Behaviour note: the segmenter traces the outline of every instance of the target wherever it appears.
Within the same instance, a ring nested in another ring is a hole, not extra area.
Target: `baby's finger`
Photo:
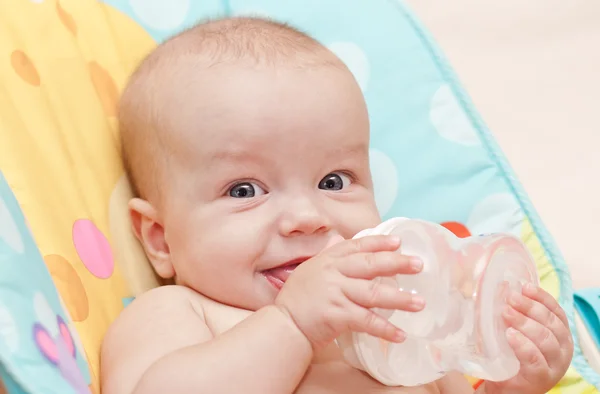
[[[400,245],[400,240],[398,236],[382,235],[376,235],[372,236],[367,236],[338,243],[332,246],[323,253],[325,253],[331,256],[336,256],[341,257],[359,253],[371,253],[383,251],[394,251],[398,249]]]
[[[545,357],[532,341],[522,333],[513,328],[509,328],[507,331],[507,339],[509,344],[515,353],[515,355],[521,364],[520,373],[524,378],[530,382],[535,382],[538,376],[549,369],[549,367]]]
[[[569,327],[568,320],[564,310],[560,306],[557,300],[551,295],[547,292],[541,288],[530,284],[527,284],[523,289],[523,295],[529,298],[542,304],[553,314],[558,317],[565,327]]]
[[[343,275],[353,278],[371,279],[383,276],[392,276],[398,274],[413,274],[419,272],[422,268],[422,264],[421,260],[415,257],[405,256],[398,252],[385,251],[376,253],[365,253],[355,254],[343,258],[339,265],[339,270]]]
[[[393,342],[403,342],[406,338],[406,334],[400,329],[376,313],[368,309],[360,307],[356,305],[352,305],[348,307],[348,311],[352,314],[352,318],[349,322],[348,329],[354,332],[361,332]]]
[[[559,343],[567,343],[570,339],[570,333],[567,326],[560,317],[551,311],[546,305],[518,293],[512,293],[508,300],[509,304],[517,311],[521,312],[521,314],[537,322],[551,332],[556,338]]]
[[[551,363],[555,360],[560,360],[562,349],[558,340],[554,334],[550,329],[509,306],[506,306],[503,315],[509,326],[515,329],[527,338],[541,352],[547,363]]]
[[[400,291],[398,287],[376,280],[367,280],[356,279],[347,281],[346,285],[341,288],[347,298],[356,304],[366,308],[377,308],[393,310],[418,311],[422,310],[425,306],[425,302],[422,297],[404,291]]]

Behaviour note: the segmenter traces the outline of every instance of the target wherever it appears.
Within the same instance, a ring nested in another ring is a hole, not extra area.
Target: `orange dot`
[[[61,7],[60,2],[57,1],[57,12],[60,19],[65,26],[73,35],[77,35],[77,27],[75,22],[72,16],[68,13]]]
[[[34,86],[40,86],[40,77],[35,67],[27,55],[23,51],[19,50],[15,50],[11,55],[11,64],[15,72],[26,82]]]
[[[79,276],[73,267],[64,257],[57,255],[46,255],[44,260],[56,286],[63,299],[65,304],[68,309],[71,316],[74,321],[83,321],[88,317],[89,311],[89,305],[87,295],[84,287]]]
[[[97,62],[89,62],[89,69],[91,77],[93,83],[97,94],[100,100],[104,110],[107,116],[116,116],[116,110],[118,98],[118,90],[114,81],[107,71],[101,67]]]
[[[453,233],[458,237],[461,238],[465,238],[471,236],[471,234],[468,228],[464,225],[460,223],[456,222],[443,222],[445,223],[441,223],[441,225],[449,230]]]

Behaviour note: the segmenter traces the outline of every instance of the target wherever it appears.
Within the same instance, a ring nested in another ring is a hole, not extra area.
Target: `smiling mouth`
[[[297,267],[305,261],[311,257],[303,257],[295,259],[276,267],[266,270],[262,272],[266,279],[278,290],[280,290],[293,272]]]

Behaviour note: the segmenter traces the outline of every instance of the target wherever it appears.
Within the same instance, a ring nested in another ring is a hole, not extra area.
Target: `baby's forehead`
[[[171,133],[181,127],[187,129],[199,123],[207,123],[218,122],[220,126],[240,118],[248,118],[254,115],[269,118],[269,111],[256,112],[255,101],[259,99],[266,104],[278,104],[268,102],[269,97],[273,102],[290,91],[311,91],[316,94],[323,89],[323,80],[330,80],[331,73],[341,75],[340,79],[352,80],[352,76],[347,70],[336,67],[317,67],[309,69],[292,62],[282,65],[258,65],[249,60],[241,59],[232,63],[209,65],[210,61],[201,56],[181,58],[166,65],[163,75],[153,76],[155,102],[153,106],[155,113],[160,115],[155,118],[158,122],[171,121],[181,125],[178,127],[168,128]],[[327,74],[319,78],[306,78],[307,75],[315,76],[323,73],[318,70],[327,70]],[[294,100],[289,94],[281,99]],[[205,131],[211,132],[211,126]]]
[[[220,163],[251,163],[277,167],[282,162],[313,160],[329,158],[339,160],[349,157],[368,156],[369,140],[369,132],[367,116],[347,119],[331,118],[331,122],[325,123],[319,119],[302,124],[291,119],[287,120],[285,113],[280,113],[278,118],[266,123],[241,119],[232,113],[229,119],[218,122],[207,122],[197,128],[173,133],[169,145],[172,154],[177,155],[180,160],[194,162],[204,168],[210,168]]]
[[[308,70],[326,67],[348,72],[347,68],[335,55],[313,38],[289,26],[256,18],[229,18],[199,24],[163,42],[142,62],[131,78],[122,96],[119,111],[119,121],[124,158],[129,175],[136,189],[148,189],[148,183],[143,180],[148,174],[161,172],[160,163],[156,159],[157,155],[164,156],[165,150],[172,155],[179,154],[177,145],[183,145],[185,150],[186,143],[207,140],[213,127],[201,127],[207,115],[221,126],[225,124],[235,115],[232,111],[218,112],[207,89],[196,82],[209,82],[217,71],[230,73],[222,79],[213,78],[213,83],[226,81],[230,77],[249,68],[277,71],[284,69]],[[235,95],[236,88],[217,92],[224,99]]]
[[[282,67],[275,69],[250,66],[246,64],[234,64],[199,70],[188,64],[179,72],[177,79],[170,79],[157,94],[161,97],[162,104],[156,108],[163,118],[171,123],[166,129],[170,131],[181,130],[191,133],[201,132],[211,138],[213,133],[219,133],[250,129],[253,133],[260,133],[273,127],[286,128],[292,122],[299,124],[309,123],[315,116],[336,117],[336,113],[352,104],[350,110],[357,109],[361,110],[364,103],[362,95],[351,74],[337,68],[329,67],[308,70],[291,67]],[[330,115],[324,111],[334,111]],[[281,119],[283,112],[286,119]]]

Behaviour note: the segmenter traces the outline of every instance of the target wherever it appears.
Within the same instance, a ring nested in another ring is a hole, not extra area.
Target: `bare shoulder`
[[[128,306],[123,311],[109,328],[102,344],[101,361],[101,379],[103,392],[112,393],[127,393],[131,392],[145,371],[154,363],[161,358],[176,350],[212,339],[212,334],[205,322],[203,308],[203,297],[192,290],[181,286],[163,286],[149,291],[139,296]]]
[[[446,375],[440,379],[435,383],[437,383],[440,394],[471,394],[475,392],[472,387],[464,375],[460,373],[456,372],[451,372]]]

